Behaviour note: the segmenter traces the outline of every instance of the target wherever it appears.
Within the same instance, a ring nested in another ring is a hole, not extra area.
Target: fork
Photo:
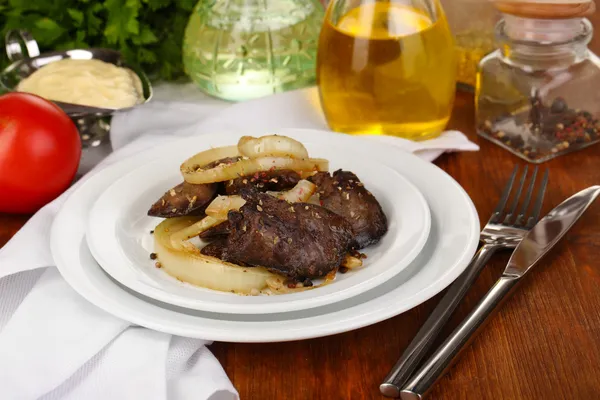
[[[538,221],[548,180],[548,169],[544,174],[533,208],[528,217],[527,213],[534,189],[539,167],[535,167],[518,214],[516,214],[526,180],[528,169],[527,165],[520,178],[516,193],[509,207],[507,207],[519,168],[515,166],[511,176],[505,186],[501,197],[491,217],[481,232],[480,237],[481,246],[465,270],[451,285],[446,293],[418,332],[401,357],[380,386],[381,393],[388,397],[399,397],[401,388],[409,379],[426,353],[431,347],[434,341],[446,323],[493,254],[497,251],[503,249],[514,249],[520,242],[525,235]]]

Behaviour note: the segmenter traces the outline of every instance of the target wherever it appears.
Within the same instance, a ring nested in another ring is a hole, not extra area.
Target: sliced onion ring
[[[287,279],[284,277],[279,275],[275,275],[267,280],[268,289],[265,290],[266,293],[275,294],[283,294],[292,293],[309,290],[312,290],[319,287],[322,287],[331,283],[335,280],[336,276],[337,270],[332,270],[326,275],[321,283],[317,285],[306,287],[300,285],[297,287],[289,287],[286,283]]]
[[[228,212],[232,210],[239,210],[246,202],[241,196],[237,195],[230,196],[217,196],[209,205],[204,212],[209,216],[218,219],[224,220],[227,219]]]
[[[304,145],[300,142],[289,137],[274,135],[269,135],[258,138],[247,136],[242,137],[238,143],[238,149],[241,155],[251,158],[267,157],[288,157],[298,159],[308,159],[309,155]]]
[[[222,261],[216,258],[204,255],[199,252],[190,251],[187,247],[182,250],[173,246],[173,238],[171,232],[177,232],[189,227],[190,219],[183,217],[167,219],[160,223],[155,229],[154,237],[155,241],[155,250],[162,268],[170,275],[182,281],[210,289],[243,294],[251,294],[267,287],[267,280],[276,276],[262,267],[243,267]]]
[[[200,220],[192,219],[188,217],[172,218],[168,220],[182,220],[176,225],[182,227],[180,230],[174,231],[169,230],[172,244],[173,247],[179,249],[185,248],[192,249],[188,244],[187,240],[198,235],[206,230],[223,222],[225,219],[214,218],[210,216],[207,216]],[[195,248],[192,244],[191,246]]]
[[[181,171],[184,178],[188,183],[197,184],[221,182],[235,179],[239,177],[252,175],[258,172],[281,170],[308,171],[328,171],[328,161],[324,159],[297,159],[278,157],[262,157],[254,159],[244,159],[234,163],[225,165],[220,165],[210,169],[202,170],[187,168],[183,167],[187,164],[182,165]]]
[[[220,147],[211,149],[197,154],[187,159],[180,167],[181,171],[194,171],[213,162],[226,158],[236,157],[240,156],[237,146],[227,146],[225,147]]]
[[[356,257],[349,254],[347,254],[342,262],[341,266],[345,267],[349,269],[352,269],[360,267],[364,264],[361,258]]]
[[[269,192],[267,193],[281,200],[285,200],[291,203],[300,202],[308,202],[311,198],[315,192],[317,187],[312,183],[306,180],[300,180],[295,187],[287,191],[279,192]]]
[[[297,287],[289,287],[286,283],[286,278],[281,276],[278,276],[267,279],[266,283],[267,283],[269,292],[276,295],[283,294],[295,293],[314,289],[319,286],[305,287],[301,286]]]

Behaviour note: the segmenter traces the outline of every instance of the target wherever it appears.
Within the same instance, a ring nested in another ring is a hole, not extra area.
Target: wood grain
[[[600,398],[600,300],[600,204],[595,204],[527,280],[431,393],[431,399],[552,399],[588,400]],[[389,320],[348,333],[306,341],[272,344],[248,344],[214,343],[211,348],[244,399],[380,399],[378,386],[437,302],[439,296],[416,308]],[[472,198],[484,223],[490,213],[513,166],[524,162],[474,134],[473,97],[463,93],[458,96],[450,126],[464,132],[481,147],[481,152],[444,155],[436,163],[458,181]],[[544,164],[550,169],[551,183],[548,189],[545,205],[547,211],[578,190],[600,182],[600,144]],[[446,334],[459,322],[496,280],[509,257],[503,253],[493,259],[451,321]],[[0,247],[26,222],[26,216],[0,215]],[[600,40],[595,38],[591,47],[600,53]],[[596,26],[600,26],[597,12],[593,17]]]
[[[4,214],[0,213],[0,247],[4,245],[26,222],[30,216],[26,215],[16,215]]]

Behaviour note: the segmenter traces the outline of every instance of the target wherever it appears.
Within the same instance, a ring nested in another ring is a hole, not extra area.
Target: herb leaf
[[[24,29],[30,31],[40,46],[41,51],[47,51],[91,47],[107,47],[120,50],[127,62],[141,66],[153,79],[177,79],[183,75],[181,52],[184,30],[193,7],[199,0],[0,0],[0,38],[10,29]],[[0,69],[5,68],[9,63],[4,53],[0,50]]]

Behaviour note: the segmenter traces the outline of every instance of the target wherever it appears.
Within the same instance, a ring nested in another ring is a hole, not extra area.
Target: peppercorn
[[[518,148],[523,146],[525,142],[521,136],[517,136],[512,139],[512,141],[513,145]]]
[[[598,140],[600,136],[600,121],[594,118],[589,111],[570,109],[563,98],[555,98],[550,107],[545,106],[543,100],[537,91],[530,100],[530,110],[492,118],[491,129],[489,120],[484,120],[478,131],[485,136],[489,136],[509,147],[516,153],[530,160],[545,158],[550,154],[565,152]]]
[[[551,106],[550,111],[555,114],[562,113],[566,111],[568,107],[564,99],[560,97],[558,97],[552,102]]]

